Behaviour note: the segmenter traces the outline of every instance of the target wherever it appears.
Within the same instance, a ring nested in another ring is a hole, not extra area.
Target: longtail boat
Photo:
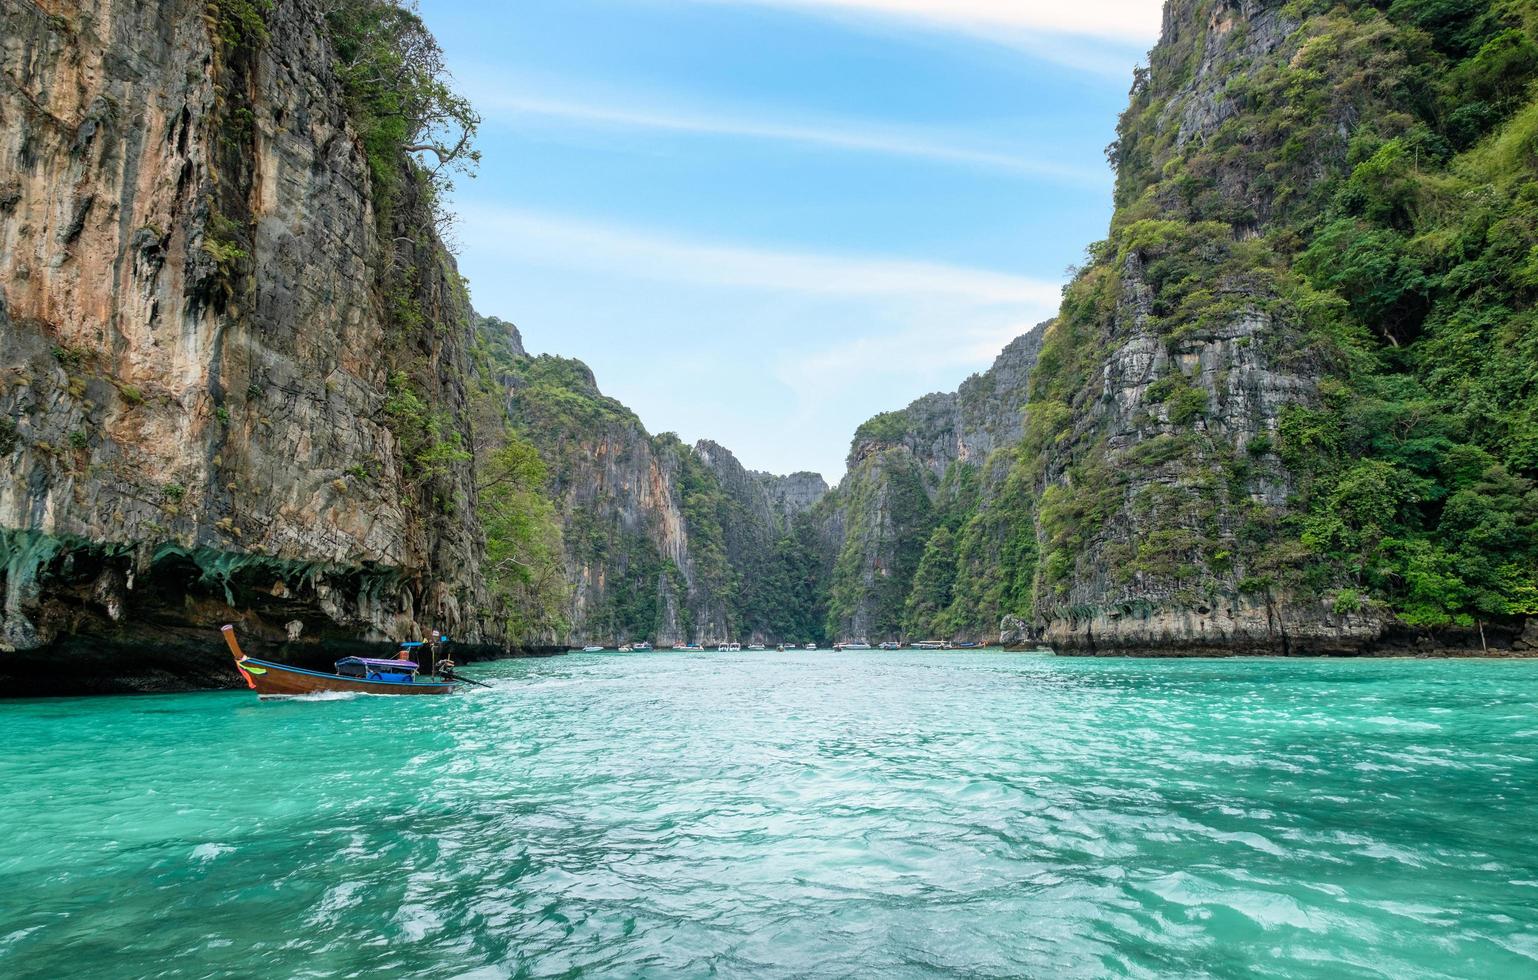
[[[440,677],[419,678],[419,664],[405,658],[411,649],[423,645],[419,643],[403,644],[400,659],[379,659],[347,657],[336,662],[336,673],[328,674],[252,658],[242,652],[231,625],[224,625],[222,632],[235,661],[235,666],[250,688],[262,698],[283,697],[332,692],[347,692],[396,695],[452,694],[462,686],[460,682]]]

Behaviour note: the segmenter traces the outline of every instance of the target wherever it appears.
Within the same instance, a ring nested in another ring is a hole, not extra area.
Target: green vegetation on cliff
[[[1155,382],[1146,400],[1165,404],[1173,460],[1118,457],[1154,474],[1173,464],[1189,512],[1182,518],[1155,500],[1140,549],[1120,562],[1148,579],[1207,589],[1274,590],[1329,599],[1341,610],[1378,602],[1412,625],[1440,626],[1538,611],[1538,329],[1532,309],[1538,269],[1538,56],[1533,5],[1479,0],[1396,0],[1392,3],[1293,2],[1261,23],[1235,23],[1227,35],[1190,29],[1235,14],[1222,4],[1178,4],[1182,29],[1153,52],[1150,74],[1139,75],[1111,155],[1119,164],[1118,207],[1109,241],[1091,248],[1092,264],[1071,286],[1033,384],[1033,427],[1020,464],[1041,474],[1062,464],[1054,443],[1073,444],[1068,481],[1044,488],[1038,520],[1048,554],[1037,581],[1037,612],[1070,575],[1083,541],[1123,500],[1095,489],[1100,462],[1118,456],[1069,432],[1085,408],[1076,402],[1102,361],[1131,276],[1149,293],[1147,328],[1170,346],[1238,317],[1261,314],[1273,325],[1262,342],[1272,363],[1318,379],[1315,392],[1281,407],[1278,432],[1257,434],[1242,453],[1209,436],[1207,396],[1177,372]],[[1209,44],[1247,52],[1245,31],[1274,31],[1285,39],[1229,80],[1217,99],[1229,116],[1209,131],[1181,142],[1176,124]],[[1291,490],[1284,507],[1256,506],[1254,472],[1281,463]]]
[[[485,572],[489,595],[499,604],[498,617],[507,636],[519,641],[553,642],[569,628],[566,606],[570,591],[562,564],[563,536],[555,509],[547,494],[547,471],[535,448],[505,425],[489,433],[490,444],[499,447],[482,455],[477,466],[479,515],[485,538]]]
[[[1514,0],[1395,0],[1382,2],[1173,0],[1166,35],[1136,78],[1109,157],[1118,168],[1117,208],[1107,240],[1091,244],[1048,331],[1030,381],[1023,439],[976,464],[947,464],[980,474],[974,490],[957,493],[906,475],[901,449],[884,448],[854,468],[841,492],[849,508],[844,546],[833,575],[829,622],[843,622],[867,595],[872,632],[976,636],[994,631],[1002,614],[1042,624],[1162,608],[1202,610],[1238,601],[1319,603],[1335,612],[1393,616],[1414,627],[1464,626],[1538,612],[1538,207],[1538,6]],[[858,431],[855,442],[901,448],[925,423],[905,411],[875,416]],[[887,565],[871,567],[859,542],[896,533]]]
[[[400,159],[412,153],[414,170],[438,190],[453,171],[468,172],[480,158],[473,144],[481,120],[467,99],[453,89],[440,45],[416,12],[416,4],[399,0],[328,0],[325,17],[336,60],[336,73],[348,98],[350,110],[373,174],[378,211],[387,212],[401,180]],[[226,6],[249,6],[252,0],[220,0]],[[416,164],[416,156],[431,154],[432,165]]]
[[[752,629],[778,641],[791,643],[826,642],[828,634],[825,628],[827,592],[820,541],[815,523],[807,514],[796,515],[788,529],[775,540],[765,565],[750,579],[745,619]]]
[[[826,631],[835,638],[847,631],[849,639],[900,635],[910,585],[924,555],[926,541],[934,525],[933,506],[925,483],[928,477],[921,464],[903,447],[880,450],[855,464],[839,488],[841,502],[847,516],[842,546],[832,569]],[[893,429],[890,413],[880,424]]]
[[[510,344],[512,326],[490,317],[477,323],[472,358],[477,512],[485,539],[485,578],[507,636],[519,642],[558,643],[569,628],[570,587],[564,565],[564,543],[560,517],[550,496],[548,467],[533,444],[524,437],[508,414],[503,380],[520,365],[521,351]]]

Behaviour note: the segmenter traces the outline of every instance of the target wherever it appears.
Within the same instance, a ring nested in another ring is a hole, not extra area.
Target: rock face
[[[464,428],[468,304],[408,168],[390,214],[376,213],[367,163],[332,72],[320,5],[310,0],[277,0],[266,14],[266,39],[247,43],[221,39],[217,8],[190,0],[149,4],[0,2],[0,410],[15,422],[4,444],[0,502],[6,597],[2,642],[14,649],[61,643],[84,628],[123,645],[184,637],[192,656],[217,656],[217,625],[238,618],[251,639],[384,641],[439,627],[470,642],[490,635],[477,618],[480,558],[469,467],[458,462],[428,483],[409,481],[387,409],[391,368],[407,370],[416,389],[449,428]],[[420,315],[410,327],[392,321],[383,295],[388,285]]]
[[[754,477],[759,480],[775,514],[779,520],[787,524],[816,505],[830,491],[826,481],[820,474],[808,471],[803,471],[781,476],[756,471],[752,471]]]
[[[1153,296],[1139,255],[1128,255],[1121,270],[1121,300],[1109,325],[1109,354],[1075,400],[1083,407],[1069,439],[1041,457],[1044,499],[1089,501],[1097,520],[1075,527],[1073,551],[1045,542],[1048,558],[1060,558],[1035,603],[1041,639],[1057,648],[1098,651],[1232,647],[1279,653],[1294,643],[1331,650],[1373,639],[1381,630],[1381,621],[1371,616],[1332,618],[1327,610],[1244,598],[1238,585],[1254,571],[1236,540],[1247,521],[1274,523],[1282,519],[1293,486],[1288,472],[1271,453],[1249,450],[1275,443],[1286,406],[1313,404],[1318,377],[1306,364],[1282,364],[1276,355],[1297,341],[1297,329],[1263,310],[1271,299],[1240,282],[1226,283],[1237,301],[1232,313],[1170,341],[1151,327]],[[1094,462],[1084,462],[1084,446]]]
[[[822,546],[830,552],[831,589],[828,631],[832,636],[853,639],[895,639],[915,631],[929,633],[931,625],[905,618],[905,608],[929,538],[943,525],[953,535],[966,514],[985,508],[1000,484],[989,462],[1021,440],[1030,377],[1040,351],[1045,324],[1010,342],[988,371],[970,377],[956,392],[926,395],[902,410],[878,416],[861,427],[852,442],[845,479],[817,509],[823,525]],[[981,639],[996,631],[997,616],[991,610],[969,610],[968,622],[933,626],[958,639]]]
[[[1495,65],[1505,50],[1533,51],[1530,25],[1510,9],[1442,22],[1414,4],[1305,5],[1274,0],[1170,0],[1162,37],[1136,78],[1110,154],[1118,169],[1115,218],[1016,372],[993,371],[970,384],[996,409],[991,426],[966,417],[969,388],[872,419],[855,435],[847,479],[817,509],[833,548],[829,628],[845,635],[982,638],[1086,654],[1523,652],[1538,552],[1532,345],[1501,325],[1527,321],[1534,294],[1515,257],[1532,247],[1531,160],[1497,151],[1531,142],[1538,59]],[[1442,78],[1434,106],[1419,96],[1414,78]],[[1489,230],[1523,227],[1515,240]]]
[[[512,330],[509,350],[517,350],[504,374],[508,418],[539,451],[550,470],[552,494],[563,520],[568,578],[572,585],[569,643],[611,645],[644,640],[661,645],[731,640],[794,641],[786,625],[772,622],[764,600],[781,593],[763,580],[776,565],[777,549],[794,522],[827,492],[821,477],[807,473],[783,477],[749,471],[724,447],[706,440],[690,448],[672,434],[652,435],[628,408],[602,394],[590,370],[579,361],[546,355],[528,357]]]
[[[1538,653],[1538,618],[1529,618],[1526,622],[1523,631],[1513,645],[1516,649],[1527,652]]]
[[[1254,64],[1274,53],[1296,29],[1299,23],[1285,14],[1281,5],[1261,0],[1224,0],[1203,11],[1192,3],[1166,3],[1163,13],[1162,44],[1167,49],[1183,46],[1187,35],[1197,36],[1200,58],[1192,77],[1179,96],[1166,102],[1159,120],[1161,130],[1172,131],[1177,148],[1210,135],[1240,110],[1238,104],[1227,89],[1235,68],[1241,64]]]
[[[1274,653],[1351,651],[1383,634],[1384,616],[1367,610],[1336,613],[1330,600],[1298,593],[1279,571],[1298,559],[1283,533],[1298,483],[1277,452],[1287,412],[1317,406],[1327,369],[1309,342],[1307,316],[1280,296],[1260,246],[1251,254],[1243,242],[1266,234],[1279,213],[1260,145],[1228,156],[1210,172],[1202,143],[1239,130],[1254,107],[1234,98],[1234,74],[1263,71],[1269,60],[1292,58],[1306,39],[1280,3],[1262,0],[1181,1],[1167,5],[1164,33],[1119,130],[1118,218],[1110,245],[1074,285],[1046,340],[1047,349],[1071,362],[1033,393],[1033,405],[1056,416],[1019,465],[1035,492],[1036,555],[1027,634],[1064,652],[1127,653],[1215,650]],[[1180,196],[1157,176],[1175,160],[1188,161],[1203,197]],[[1346,126],[1325,140],[1322,163],[1345,156]],[[1300,176],[1304,182],[1321,180],[1329,171],[1323,165]],[[1209,220],[1214,213],[1228,216],[1228,228]],[[1176,264],[1188,278],[1177,281],[1168,272]],[[1020,634],[1018,619],[1005,632]]]
[[[811,509],[830,490],[821,475],[809,472],[800,472],[784,476],[746,470],[729,450],[711,440],[699,440],[694,447],[695,456],[715,474],[723,490],[747,511],[752,526],[770,533],[783,533],[797,516]]]

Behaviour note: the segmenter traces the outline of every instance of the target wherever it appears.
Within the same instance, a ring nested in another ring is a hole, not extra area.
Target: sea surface
[[[493,688],[450,698],[357,697],[260,703],[248,692],[0,703],[0,977],[650,976],[655,977],[1538,977],[1538,663],[1481,661],[1090,660],[972,651],[923,653],[612,653],[472,666]]]

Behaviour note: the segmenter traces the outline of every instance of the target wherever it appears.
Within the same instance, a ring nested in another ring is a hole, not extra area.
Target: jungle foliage
[[[377,211],[385,214],[401,180],[401,161],[404,156],[435,192],[444,189],[453,173],[472,173],[480,157],[473,144],[481,121],[470,102],[455,90],[439,44],[423,22],[413,0],[330,0],[326,6],[326,23],[336,58],[334,70],[343,89],[373,177]],[[251,2],[247,0],[222,0],[226,4]]]
[[[1149,592],[1192,607],[1239,594],[1318,597],[1347,613],[1372,607],[1414,626],[1442,627],[1538,613],[1538,91],[1538,7],[1529,0],[1294,0],[1281,10],[1279,45],[1258,56],[1245,53],[1252,25],[1212,31],[1221,18],[1209,0],[1176,0],[1172,16],[1189,25],[1161,43],[1139,71],[1108,156],[1118,169],[1117,207],[1108,239],[1093,244],[1067,288],[1032,377],[1024,441],[987,462],[982,492],[949,513],[936,492],[902,588],[900,628],[911,637],[996,630],[1000,613],[1038,618],[1081,614],[1076,595]],[[1147,304],[1146,329],[1171,351],[1248,319],[1272,369],[1317,381],[1317,390],[1282,409],[1279,429],[1235,446],[1213,436],[1209,420],[1221,409],[1195,375],[1172,369],[1147,389],[1133,447],[1116,449],[1091,420],[1107,355],[1129,337],[1132,301]],[[893,589],[889,581],[841,560],[833,578],[833,615],[858,588]],[[902,412],[868,421],[857,436],[893,447],[905,438]],[[1222,107],[1212,128],[1194,136],[1180,131],[1191,98]],[[1197,78],[1212,56],[1232,69],[1215,91]],[[1106,537],[1106,526],[1139,528],[1132,537]],[[1286,488],[1286,503],[1266,502],[1275,487]],[[892,603],[882,598],[882,625],[890,624]],[[850,534],[881,533],[855,522]]]
[[[1254,461],[1276,456],[1295,480],[1295,492],[1280,520],[1248,529],[1253,587],[1280,586],[1353,604],[1377,603],[1412,625],[1441,626],[1538,612],[1538,329],[1533,307],[1538,280],[1538,42],[1538,7],[1504,0],[1403,0],[1345,3],[1299,1],[1285,11],[1299,26],[1278,54],[1231,80],[1225,93],[1237,113],[1208,137],[1178,148],[1158,122],[1173,92],[1189,78],[1198,53],[1176,43],[1156,51],[1152,74],[1140,76],[1111,154],[1122,165],[1110,247],[1141,258],[1176,333],[1227,312],[1206,284],[1216,282],[1297,326],[1290,357],[1324,375],[1316,401],[1287,407],[1274,444],[1253,446]],[[1093,329],[1071,302],[1077,292],[1103,312],[1119,284],[1122,267],[1101,264],[1073,284],[1062,315],[1071,329]],[[1038,376],[1035,391],[1067,408],[1076,376],[1068,363]],[[1209,560],[1221,544],[1208,542],[1189,549],[1194,559]],[[1194,395],[1179,416],[1197,419],[1201,407]],[[1184,382],[1172,381],[1167,399],[1183,398]],[[1249,183],[1249,193],[1233,193],[1238,177]],[[1180,242],[1172,253],[1159,240]]]
[[[569,627],[570,586],[567,577],[562,521],[551,492],[551,477],[544,458],[508,416],[504,384],[520,360],[509,343],[511,326],[492,317],[478,322],[472,351],[473,379],[471,398],[478,517],[485,537],[484,577],[508,636],[519,642],[553,643],[562,640]]]

